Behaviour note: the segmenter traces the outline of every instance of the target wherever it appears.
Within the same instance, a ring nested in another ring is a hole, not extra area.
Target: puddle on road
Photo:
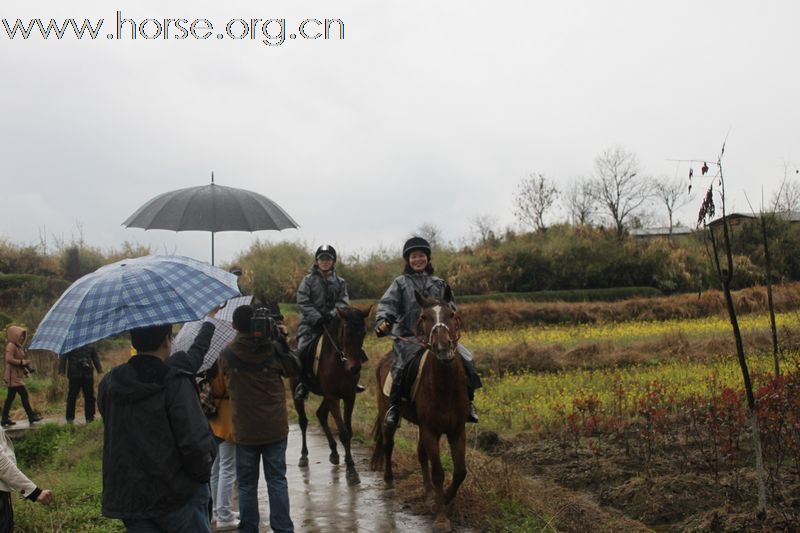
[[[353,449],[354,458],[361,481],[359,485],[351,487],[347,485],[343,448],[337,442],[342,464],[333,466],[328,460],[329,450],[326,439],[320,429],[310,425],[307,434],[307,443],[309,450],[309,465],[306,469],[297,466],[301,445],[301,434],[298,426],[294,423],[290,428],[287,455],[287,477],[290,493],[291,515],[297,532],[321,533],[336,532],[422,532],[431,531],[432,517],[416,515],[400,509],[400,505],[391,498],[391,491],[386,489],[380,473],[370,471],[368,467],[368,449]],[[262,524],[268,524],[269,513],[267,492],[262,470],[259,483],[259,499]],[[264,525],[262,531],[269,531],[268,526]]]

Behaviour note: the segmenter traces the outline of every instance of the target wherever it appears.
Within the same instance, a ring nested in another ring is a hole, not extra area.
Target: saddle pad
[[[418,369],[414,380],[410,390],[410,401],[414,400],[416,395],[417,389],[424,366],[426,362],[429,351],[427,349],[420,358]],[[389,372],[383,386],[383,393],[386,397],[390,396],[391,389],[393,382],[391,372]]]
[[[317,376],[319,364],[322,348],[324,336],[325,335],[321,335],[316,345],[314,362],[313,365],[313,376]]]

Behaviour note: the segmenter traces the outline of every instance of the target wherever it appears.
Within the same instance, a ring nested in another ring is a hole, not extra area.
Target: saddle
[[[401,377],[401,397],[413,402],[415,398],[420,377],[423,369],[427,361],[429,350],[426,350],[417,354],[406,366]],[[383,384],[383,394],[388,398],[390,394],[393,382],[392,374],[389,372]]]

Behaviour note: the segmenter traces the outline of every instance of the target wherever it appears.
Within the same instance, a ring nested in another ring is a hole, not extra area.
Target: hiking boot
[[[294,397],[294,401],[304,401],[308,398],[309,390],[305,383],[299,382],[295,390]]]
[[[467,422],[470,423],[478,423],[479,419],[476,408],[474,404],[474,402],[470,402],[469,409],[469,413],[467,418]]]
[[[34,414],[30,419],[29,417],[29,423],[32,424],[39,421],[43,420],[43,418],[42,416],[38,414]]]
[[[360,393],[364,392],[366,389],[364,386],[359,383],[355,385],[355,391],[357,394]]]
[[[0,421],[0,426],[1,424],[4,428],[5,427],[16,425],[16,422],[13,421],[9,419],[5,419],[5,420]]]
[[[396,428],[399,423],[399,409],[396,405],[391,405],[387,411],[384,422],[384,424],[387,428],[392,427]]]

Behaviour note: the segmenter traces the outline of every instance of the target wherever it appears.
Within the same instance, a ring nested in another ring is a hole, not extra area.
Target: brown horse
[[[363,341],[366,334],[366,321],[372,306],[364,310],[353,307],[337,308],[337,315],[331,323],[325,326],[322,336],[322,343],[316,377],[310,385],[311,392],[324,397],[316,413],[327,438],[331,451],[329,459],[332,464],[339,464],[339,456],[336,443],[328,425],[328,414],[332,415],[336,424],[341,442],[345,450],[345,461],[347,469],[347,480],[349,485],[359,484],[360,480],[351,455],[352,416],[355,400],[355,388],[359,380],[362,363]],[[298,414],[300,427],[302,432],[302,447],[299,467],[308,467],[308,451],[306,437],[308,421],[303,400],[295,400],[294,404]],[[296,388],[297,378],[291,380],[291,391]],[[344,418],[340,408],[340,400],[344,401]]]
[[[429,351],[427,361],[421,371],[413,404],[404,400],[401,406],[401,417],[419,426],[418,457],[421,467],[426,498],[435,490],[435,530],[450,530],[447,511],[466,475],[465,451],[466,445],[465,426],[469,410],[465,367],[457,350],[459,319],[451,306],[452,294],[448,286],[443,300],[427,299],[415,292],[415,296],[421,308],[420,318],[417,323],[417,338],[400,340],[406,342],[417,342]],[[384,466],[384,481],[391,484],[393,480],[391,457],[393,449],[395,428],[387,428],[383,422],[390,403],[381,390],[392,365],[392,351],[381,360],[376,372],[378,400],[378,414],[373,431],[374,445],[371,466],[374,471]],[[453,478],[446,491],[443,490],[444,474],[440,457],[441,435],[447,435],[453,463]]]

